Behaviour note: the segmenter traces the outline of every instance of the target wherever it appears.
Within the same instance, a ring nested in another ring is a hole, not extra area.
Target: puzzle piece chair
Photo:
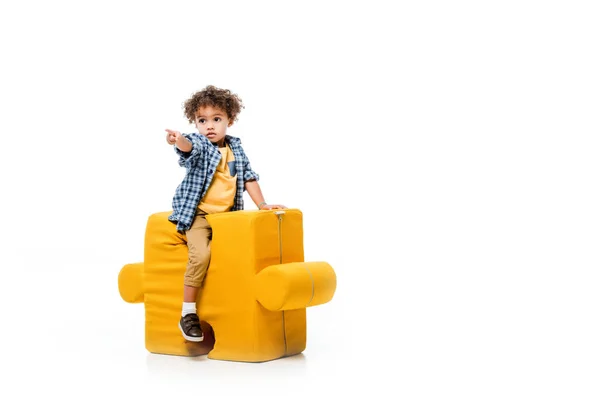
[[[144,249],[144,262],[128,264],[121,269],[118,278],[119,291],[123,300],[130,303],[145,303],[145,344],[148,352],[173,355],[192,356],[207,354],[209,359],[252,362],[261,362],[301,353],[306,348],[306,308],[326,303],[332,299],[336,288],[336,274],[327,262],[304,262],[302,212],[296,209],[262,211],[238,211],[208,215],[207,219],[213,230],[210,265],[197,301],[197,308],[205,338],[203,342],[195,343],[184,340],[178,326],[183,298],[183,280],[187,259],[187,246],[185,236],[176,231],[176,226],[167,219],[169,211],[150,215],[146,227]]]

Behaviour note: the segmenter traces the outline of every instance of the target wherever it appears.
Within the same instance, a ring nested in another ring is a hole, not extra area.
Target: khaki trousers
[[[202,285],[205,276],[210,263],[210,245],[212,238],[212,230],[205,217],[206,213],[202,210],[198,209],[194,220],[189,230],[185,233],[188,249],[188,263],[186,267],[186,271],[184,277],[184,284],[188,286],[199,287]]]

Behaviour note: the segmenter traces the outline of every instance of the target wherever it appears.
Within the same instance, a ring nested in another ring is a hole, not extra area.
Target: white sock
[[[188,314],[194,314],[197,312],[196,307],[196,302],[183,302],[182,315],[183,316],[187,315]]]

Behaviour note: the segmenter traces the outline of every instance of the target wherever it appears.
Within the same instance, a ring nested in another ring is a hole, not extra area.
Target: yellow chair
[[[145,233],[144,262],[125,265],[119,273],[118,282],[120,294],[123,300],[130,303],[145,303],[145,341],[148,352],[174,355],[193,356],[207,354],[210,359],[253,362],[261,362],[301,353],[306,348],[306,308],[326,303],[331,300],[336,289],[336,274],[327,262],[304,262],[302,213],[296,209],[264,211],[238,211],[208,215],[207,219],[213,230],[213,239],[211,245],[211,262],[197,302],[197,307],[205,338],[203,342],[196,343],[185,341],[178,327],[183,299],[183,280],[187,258],[187,247],[184,235],[177,232],[174,224],[167,219],[169,212],[155,213],[149,217]]]

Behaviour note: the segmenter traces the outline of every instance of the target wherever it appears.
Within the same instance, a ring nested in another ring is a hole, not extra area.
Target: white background
[[[0,332],[1,398],[29,398],[34,395],[70,398],[335,398],[348,395],[401,399],[596,399],[600,396],[599,241],[600,13],[594,1],[316,2],[239,1],[101,2],[3,2],[0,8],[1,60],[0,88],[2,209],[0,301],[2,325]],[[306,260],[330,262],[338,276],[338,289],[331,303],[308,309],[308,347],[301,356],[259,365],[151,355],[144,348],[143,306],[124,303],[118,295],[117,276],[123,264],[142,260],[145,224],[149,214],[170,209],[172,195],[184,172],[165,140],[164,128],[194,131],[183,117],[181,103],[208,84],[233,90],[247,106],[229,133],[241,138],[267,200],[303,210]]]

